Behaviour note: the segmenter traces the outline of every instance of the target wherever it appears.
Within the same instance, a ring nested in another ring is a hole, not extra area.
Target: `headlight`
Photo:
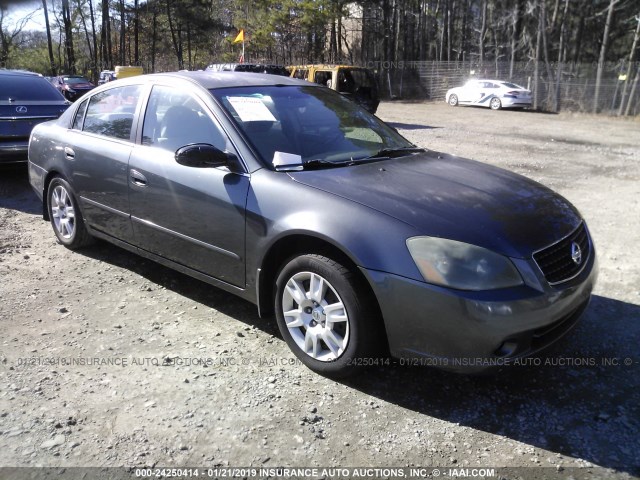
[[[462,290],[470,290],[475,291],[497,289],[522,285],[523,281],[518,271],[508,258],[483,248],[462,242],[433,237],[412,237],[407,240],[407,246],[416,264],[425,280],[429,283]]]

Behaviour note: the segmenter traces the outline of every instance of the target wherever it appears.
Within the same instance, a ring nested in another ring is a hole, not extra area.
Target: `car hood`
[[[579,213],[569,202],[543,185],[511,172],[481,163],[435,152],[430,151],[406,157],[345,167],[295,172],[290,172],[291,178],[301,183],[345,198],[381,212],[415,227],[417,234],[447,238],[480,246],[511,257],[530,258],[533,252],[552,244],[572,232],[582,222]]]

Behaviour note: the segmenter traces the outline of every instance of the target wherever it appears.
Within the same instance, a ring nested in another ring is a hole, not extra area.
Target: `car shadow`
[[[242,322],[250,326],[254,326],[271,335],[279,336],[276,322],[259,318],[255,305],[234,295],[177,271],[101,240],[97,240],[95,244],[81,249],[74,252],[99,261],[131,271],[143,277],[150,282],[183,296]]]
[[[456,375],[426,367],[404,367],[393,365],[360,376],[343,384],[376,398],[425,415],[510,439],[546,450],[554,454],[581,459],[600,466],[640,476],[640,356],[637,349],[640,336],[640,306],[600,296],[594,296],[591,305],[576,329],[544,354],[529,359],[522,365],[515,365],[481,376]],[[540,466],[552,466],[542,456]]]
[[[640,475],[640,357],[637,349],[640,336],[640,306],[600,296],[594,296],[591,305],[574,331],[546,353],[523,362],[488,374],[471,376],[455,374],[426,367],[401,366],[397,360],[388,366],[372,368],[364,374],[342,382],[346,386],[378,399],[424,415],[425,426],[432,417],[547,450],[550,456],[557,454],[634,475]],[[187,276],[104,242],[99,242],[94,246],[77,251],[84,255],[134,272],[154,283],[281,339],[274,319],[260,319],[253,304]],[[540,457],[541,466],[547,465],[544,457]],[[632,365],[625,365],[625,359],[631,359]]]
[[[30,187],[27,168],[26,164],[11,166],[0,166],[0,208],[10,209],[24,212],[30,214],[42,214],[42,205],[35,193]]]
[[[411,124],[395,122],[385,122],[389,125],[396,129],[401,130],[421,130],[440,129],[444,127],[431,126],[416,124]]]
[[[522,113],[539,114],[554,115],[558,115],[558,112],[556,112],[539,108],[539,109],[530,108],[522,107],[510,107],[508,108],[501,108],[500,112]],[[479,105],[461,105],[462,107],[485,111],[491,111],[488,107]]]

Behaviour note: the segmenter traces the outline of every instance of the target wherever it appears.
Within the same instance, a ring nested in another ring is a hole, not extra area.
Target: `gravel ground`
[[[394,366],[372,369],[350,382],[335,382],[313,374],[297,362],[280,337],[274,320],[260,320],[254,306],[216,289],[102,242],[74,254],[56,243],[50,226],[40,218],[41,205],[28,186],[25,169],[0,171],[0,466],[131,466],[241,466],[396,467],[409,465],[451,467],[534,467],[518,474],[524,478],[637,478],[640,473],[640,260],[637,247],[640,243],[640,121],[585,116],[485,110],[436,104],[384,102],[377,113],[417,144],[507,168],[544,183],[564,195],[582,211],[593,233],[600,260],[600,277],[593,301],[579,326],[534,365],[517,366],[490,376],[461,376],[425,368]]]

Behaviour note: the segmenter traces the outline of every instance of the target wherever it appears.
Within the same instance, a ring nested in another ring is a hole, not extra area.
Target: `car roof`
[[[121,86],[146,84],[163,81],[170,83],[186,81],[207,90],[235,87],[264,86],[299,86],[323,88],[322,86],[314,83],[289,77],[267,74],[243,72],[230,72],[196,71],[198,72],[185,71],[181,72],[171,72],[139,75],[104,83],[92,90],[92,94]]]
[[[0,75],[17,76],[33,76],[42,77],[42,75],[38,73],[24,70],[14,70],[0,69]]]
[[[306,81],[295,79],[288,77],[265,74],[245,72],[236,72],[224,71],[220,72],[208,71],[191,72],[179,72],[156,74],[145,75],[145,77],[152,78],[160,78],[164,77],[179,78],[184,78],[199,84],[206,89],[213,89],[244,86],[264,86],[287,85],[300,85],[307,86],[314,85]]]

